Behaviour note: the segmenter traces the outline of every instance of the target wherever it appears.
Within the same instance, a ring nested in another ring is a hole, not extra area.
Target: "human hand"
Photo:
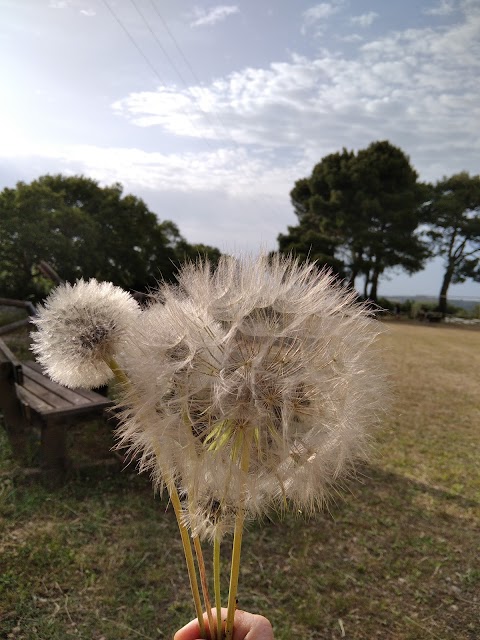
[[[234,624],[233,640],[274,640],[272,627],[269,621],[263,616],[249,613],[238,609],[235,613]],[[174,640],[199,640],[200,638],[198,621],[195,619],[178,631],[174,636]],[[227,609],[222,609],[222,619],[225,620],[227,615]],[[212,609],[214,621],[216,618],[216,610]],[[204,613],[205,623],[208,630],[208,621]]]

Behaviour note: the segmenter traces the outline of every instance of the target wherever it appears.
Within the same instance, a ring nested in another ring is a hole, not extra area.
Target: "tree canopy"
[[[439,310],[445,315],[447,308],[447,295],[450,284],[463,282],[470,277],[480,282],[480,176],[470,176],[466,171],[441,180],[431,189],[431,196],[424,206],[424,212],[430,225],[429,236],[433,244],[436,255],[443,257],[445,268],[439,296]]]
[[[353,287],[359,274],[365,277],[365,295],[376,301],[379,279],[386,270],[399,267],[410,273],[420,270],[429,254],[428,247],[418,230],[423,214],[421,206],[427,189],[417,181],[418,177],[405,154],[387,141],[373,142],[369,147],[356,153],[346,150],[326,156],[314,167],[311,176],[297,181],[290,195],[299,224],[288,229],[288,234],[279,236],[279,247],[282,252],[292,251],[301,258],[308,256],[330,266],[340,275],[348,278]]]
[[[180,262],[187,258],[193,259],[199,253],[205,254],[214,260],[218,259],[219,251],[212,247],[190,245],[181,235],[176,225],[170,221],[159,221],[142,200],[132,195],[124,195],[120,184],[102,187],[94,180],[81,176],[45,175],[29,184],[19,182],[14,189],[6,188],[0,194],[0,289],[5,297],[36,298],[43,296],[51,285],[36,268],[41,260],[48,262],[66,281],[73,281],[80,277],[107,280],[126,289],[144,291],[161,279],[171,280]]]

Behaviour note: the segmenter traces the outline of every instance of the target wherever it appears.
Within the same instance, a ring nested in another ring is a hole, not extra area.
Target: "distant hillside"
[[[381,297],[383,297],[391,301],[404,303],[407,300],[422,302],[435,303],[438,301],[438,296],[418,295],[404,296],[386,295]],[[467,299],[453,298],[449,297],[447,302],[457,307],[470,311],[477,305],[480,304],[480,298],[471,298]]]

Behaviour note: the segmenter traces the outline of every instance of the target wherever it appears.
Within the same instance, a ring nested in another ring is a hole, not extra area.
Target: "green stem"
[[[169,494],[176,517],[180,533],[187,566],[192,595],[194,603],[200,631],[201,638],[206,638],[206,631],[203,616],[200,595],[196,573],[194,559],[191,547],[190,539],[187,528],[183,524],[181,518],[181,504],[179,496],[173,480],[159,467],[165,479],[168,487]],[[117,382],[125,386],[129,386],[129,380],[122,368],[121,368],[113,357],[107,363],[114,374]],[[158,464],[160,465],[160,458],[157,451],[156,456]]]
[[[214,542],[214,584],[215,600],[217,624],[217,640],[222,640],[222,629],[221,606],[221,598],[220,575],[220,539],[215,535]]]
[[[194,559],[191,547],[190,539],[187,528],[182,524],[181,517],[181,505],[177,490],[172,481],[168,485],[170,497],[175,513],[182,541],[187,567],[190,583],[193,598],[201,637],[206,638],[205,622],[203,618],[201,601],[195,568]]]
[[[211,639],[214,632],[214,624],[207,580],[205,566],[200,541],[198,536],[192,536],[196,554],[204,600],[205,608],[207,615],[209,627],[209,634]]]
[[[116,381],[122,385],[128,385],[129,381],[128,378],[122,368],[118,364],[113,356],[107,363],[110,368],[114,374]]]
[[[227,616],[225,632],[225,640],[232,640],[234,619],[236,607],[236,603],[240,565],[241,550],[244,522],[245,518],[244,511],[244,505],[240,504],[235,520],[234,538],[232,552],[231,569],[227,610]],[[250,461],[250,453],[251,433],[243,437],[241,460],[241,471],[248,473]]]

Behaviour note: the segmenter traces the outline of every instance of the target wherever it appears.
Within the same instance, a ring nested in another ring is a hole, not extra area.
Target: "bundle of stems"
[[[163,470],[162,475],[169,479],[166,483],[169,496],[176,518],[183,548],[194,606],[201,637],[206,640],[231,640],[233,633],[233,621],[236,608],[241,547],[243,530],[243,518],[236,518],[232,554],[230,584],[228,602],[227,617],[224,625],[221,617],[222,607],[220,580],[221,572],[220,538],[216,536],[213,543],[213,563],[216,618],[213,617],[210,593],[201,543],[198,535],[191,535],[182,518],[182,503],[175,483],[169,476],[167,470]],[[112,356],[108,363],[118,385],[126,391],[130,388],[128,377]],[[208,630],[205,625],[194,557],[192,549],[193,542],[203,596],[204,606],[208,622]],[[248,471],[248,464],[249,450],[245,446],[241,463],[244,471]],[[157,461],[162,458],[157,454]]]
[[[193,600],[201,637],[208,640],[232,640],[234,617],[236,608],[242,539],[244,522],[241,516],[236,518],[231,561],[230,581],[226,620],[222,621],[222,603],[220,583],[221,566],[220,547],[220,538],[215,538],[213,544],[213,558],[214,590],[216,617],[213,616],[210,594],[201,544],[198,536],[190,536],[187,527],[182,523],[180,498],[177,489],[173,486],[168,489],[170,497],[177,519],[187,566]],[[204,606],[208,622],[208,629],[206,628],[203,613],[191,542],[194,546],[203,596]]]

